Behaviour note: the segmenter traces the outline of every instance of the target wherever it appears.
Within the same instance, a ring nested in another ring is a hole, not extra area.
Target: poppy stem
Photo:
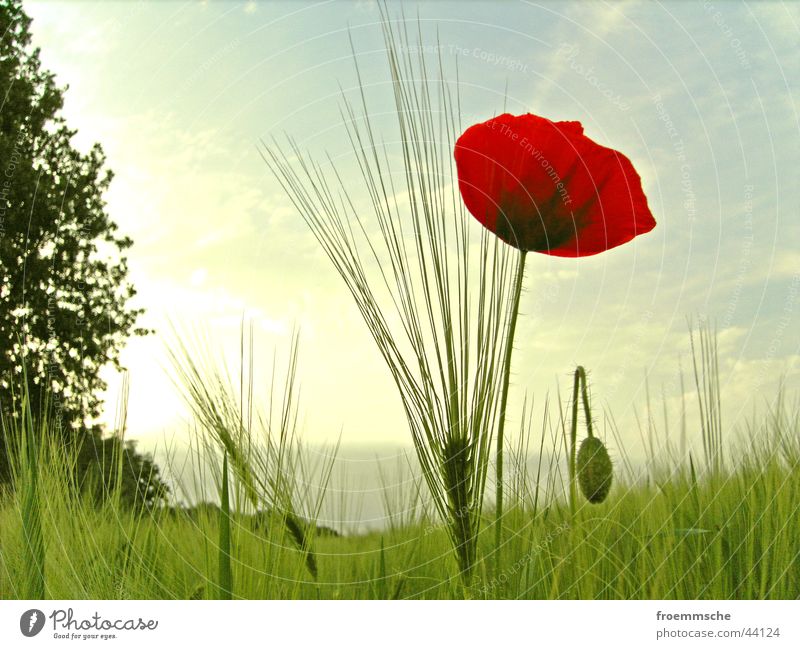
[[[502,537],[503,498],[503,465],[504,431],[506,419],[506,408],[509,389],[511,359],[524,275],[524,269],[527,251],[520,250],[517,273],[516,275],[510,322],[506,343],[503,368],[503,379],[500,406],[500,416],[497,437],[496,464],[496,509],[495,532],[495,546],[496,565],[500,566],[500,552]]]
[[[576,481],[576,466],[577,432],[579,390],[582,398],[585,416],[587,423],[588,436],[593,438],[591,414],[589,403],[585,369],[580,365],[575,370],[572,400],[572,411],[571,432],[569,450],[569,496],[570,510],[573,518],[577,510]]]

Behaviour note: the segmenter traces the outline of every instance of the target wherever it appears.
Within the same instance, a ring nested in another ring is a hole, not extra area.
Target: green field
[[[625,478],[624,461],[617,461],[615,484],[608,499],[600,505],[581,504],[573,516],[565,498],[536,498],[535,474],[512,477],[499,561],[494,546],[493,511],[485,508],[476,567],[469,584],[460,578],[449,537],[440,522],[423,518],[366,535],[336,536],[325,530],[312,533],[313,523],[299,532],[317,570],[313,578],[307,556],[281,517],[266,515],[258,526],[252,516],[235,512],[245,510],[242,482],[231,478],[229,508],[130,510],[119,505],[112,492],[101,507],[80,495],[64,469],[70,461],[44,432],[44,442],[24,450],[15,493],[6,493],[0,511],[0,595],[4,598],[110,599],[321,598],[636,598],[787,599],[800,597],[800,428],[795,408],[778,399],[770,411],[728,438],[725,462],[716,470],[700,470],[701,459],[677,464],[665,450],[663,458],[651,457],[651,471],[635,483]],[[221,486],[220,464],[216,464],[215,481]]]

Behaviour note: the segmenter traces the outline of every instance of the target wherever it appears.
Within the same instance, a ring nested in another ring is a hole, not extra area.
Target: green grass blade
[[[227,454],[225,454],[223,460],[221,492],[220,496],[221,504],[219,527],[219,558],[218,569],[219,599],[228,600],[233,599],[233,582],[231,560],[231,521],[229,491],[228,460]]]

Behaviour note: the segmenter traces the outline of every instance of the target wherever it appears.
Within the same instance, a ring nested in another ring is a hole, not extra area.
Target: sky
[[[564,400],[576,364],[588,368],[595,407],[613,413],[627,447],[641,443],[635,417],[646,411],[646,388],[674,414],[681,400],[680,366],[690,369],[687,318],[713,320],[717,325],[725,427],[739,425],[776,396],[780,380],[792,395],[800,385],[800,222],[798,89],[800,5],[791,3],[663,2],[507,2],[389,3],[392,16],[420,22],[426,43],[437,44],[449,67],[457,62],[464,123],[482,121],[504,110],[582,122],[589,138],[623,152],[635,163],[658,226],[629,244],[591,258],[571,259],[529,254],[513,368],[510,427],[515,430],[526,391],[538,407],[560,390]],[[156,329],[155,335],[130,340],[121,357],[130,375],[127,434],[147,450],[191,435],[188,412],[172,380],[167,348],[201,329],[211,347],[197,352],[218,354],[237,372],[241,318],[252,321],[255,331],[256,384],[264,397],[271,367],[286,367],[292,331],[300,332],[301,433],[308,442],[341,442],[366,447],[411,443],[400,401],[390,376],[346,288],[258,154],[258,140],[287,133],[315,155],[341,155],[343,172],[351,173],[339,98],[355,91],[354,55],[367,97],[378,113],[390,106],[391,90],[377,7],[373,2],[50,2],[25,2],[44,64],[67,89],[64,112],[81,149],[100,141],[116,176],[107,195],[109,214],[135,242],[128,256],[138,304],[147,310],[140,324]],[[106,420],[112,423],[122,381],[109,370]],[[697,406],[688,373],[683,390],[691,408]],[[688,431],[696,441],[695,415]]]

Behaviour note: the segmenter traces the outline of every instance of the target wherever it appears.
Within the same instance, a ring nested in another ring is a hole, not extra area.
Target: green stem
[[[503,380],[500,407],[500,416],[498,428],[496,458],[496,496],[495,549],[496,557],[499,565],[500,550],[502,537],[503,495],[503,460],[504,430],[506,419],[506,408],[509,388],[511,361],[512,352],[520,301],[526,255],[526,251],[521,250],[520,252],[512,305],[511,316],[506,344],[503,369]]]
[[[581,372],[582,368],[580,366],[575,370],[572,399],[572,407],[571,430],[569,445],[569,501],[571,514],[574,516],[576,511],[576,458],[577,424],[579,391],[581,376]]]
[[[576,512],[576,459],[578,406],[579,388],[581,392],[585,416],[587,422],[588,436],[593,437],[592,429],[591,414],[589,405],[587,385],[585,370],[582,366],[578,366],[575,371],[574,375],[574,379],[572,403],[572,414],[570,444],[569,449],[569,497],[571,514],[574,516]]]
[[[219,579],[219,599],[224,600],[233,599],[233,590],[231,560],[231,521],[228,479],[228,457],[226,452],[223,461],[221,493],[221,502],[219,536],[219,563],[218,567]]]
[[[588,437],[593,437],[592,420],[588,394],[587,382],[585,370],[582,366],[578,366],[577,370],[579,371],[582,383],[582,399],[587,428]]]

